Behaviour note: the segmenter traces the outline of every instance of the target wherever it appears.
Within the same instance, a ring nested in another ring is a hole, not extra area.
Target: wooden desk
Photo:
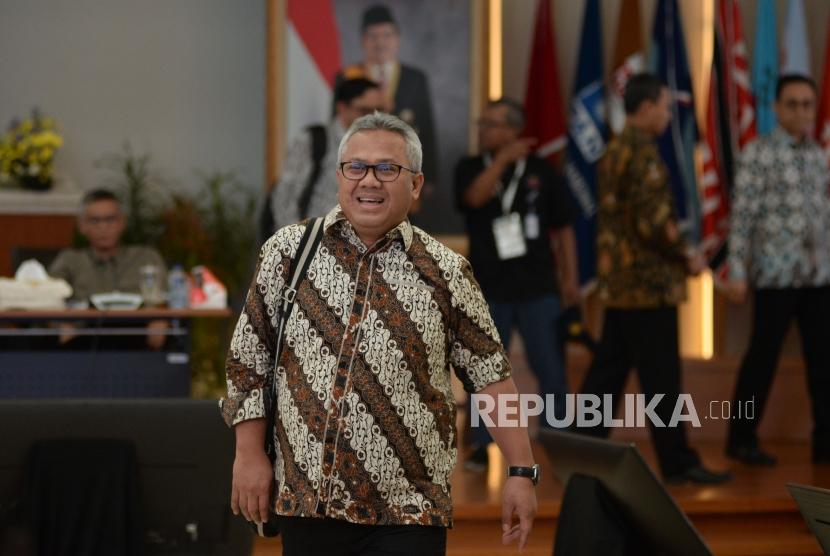
[[[134,310],[119,310],[101,311],[97,309],[35,310],[12,310],[0,311],[0,336],[60,336],[60,329],[50,326],[29,326],[25,328],[3,328],[4,324],[18,325],[23,324],[27,325],[58,322],[81,322],[96,325],[79,328],[76,335],[87,336],[127,336],[146,335],[148,329],[144,326],[111,328],[108,324],[141,323],[156,320],[170,320],[172,326],[162,333],[169,336],[185,336],[188,328],[181,323],[196,318],[228,318],[232,316],[230,309],[188,309],[142,308]]]
[[[4,342],[0,354],[0,398],[107,397],[188,397],[190,390],[190,357],[189,322],[197,318],[229,318],[233,313],[228,309],[182,309],[150,308],[134,310],[100,311],[96,309],[31,311],[0,311],[0,341]],[[157,351],[135,347],[116,347],[101,345],[105,340],[98,341],[99,337],[146,336],[146,323],[154,320],[169,320],[171,325],[164,332],[170,339],[163,350]],[[78,337],[87,337],[88,349],[66,349],[59,346],[56,337],[62,332],[52,324],[56,322],[85,323],[73,333]]]
[[[112,319],[135,319],[146,320],[169,319],[216,318],[228,318],[232,316],[231,310],[227,308],[221,309],[195,309],[143,308],[132,310],[120,310],[102,311],[94,309],[37,310],[10,310],[0,311],[0,322],[9,321],[64,320],[96,320],[101,318]]]

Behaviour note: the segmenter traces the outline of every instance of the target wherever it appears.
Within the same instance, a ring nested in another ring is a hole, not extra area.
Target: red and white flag
[[[702,215],[701,232],[701,242],[700,246],[707,260],[712,260],[725,242],[728,236],[729,214],[728,197],[722,162],[720,158],[718,118],[718,75],[715,71],[711,72],[706,115],[706,131],[702,146],[703,170],[703,177],[701,181],[701,211]]]
[[[639,0],[623,0],[620,10],[611,82],[609,88],[609,123],[614,134],[618,134],[622,131],[625,121],[625,114],[623,98],[625,88],[630,77],[645,70],[645,53],[642,39],[641,20],[639,5]]]
[[[830,33],[828,33],[826,42],[821,95],[819,101],[819,107],[816,122],[816,139],[822,147],[825,153],[828,163],[830,163]]]
[[[334,79],[341,66],[340,40],[331,0],[288,0],[286,7],[287,21],[285,43],[287,54],[287,64],[285,76],[286,104],[285,135],[289,140],[300,132],[307,125],[328,120],[331,114]]]
[[[735,156],[756,134],[753,100],[749,85],[748,70],[737,2],[730,0],[719,0],[717,28],[713,38],[713,60],[707,101],[706,130],[702,147],[703,175],[701,182],[702,219],[701,226],[701,246],[713,272],[716,287],[722,286],[727,279],[728,269],[726,262],[728,249],[726,244],[729,230],[729,201],[734,169]]]
[[[746,45],[743,36],[739,5],[736,0],[720,0],[718,24],[718,28],[722,41],[725,70],[722,75],[723,85],[727,98],[726,111],[729,115],[730,123],[729,133],[732,138],[732,152],[737,153],[757,136],[755,108],[755,102],[751,87]]]
[[[526,124],[523,136],[537,138],[537,155],[552,162],[555,154],[566,145],[567,128],[564,117],[561,96],[556,48],[552,27],[552,17],[550,7],[550,0],[538,0],[535,27],[528,72],[525,102]]]

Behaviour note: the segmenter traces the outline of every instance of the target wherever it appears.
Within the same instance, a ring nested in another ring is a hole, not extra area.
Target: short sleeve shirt
[[[231,342],[227,363],[228,394],[221,409],[228,425],[266,416],[263,394],[267,376],[276,373],[276,488],[274,506],[279,515],[334,518],[362,524],[402,524],[448,526],[452,523],[449,477],[456,460],[455,402],[450,381],[453,370],[468,391],[475,392],[510,376],[510,366],[483,297],[467,261],[406,220],[368,249],[338,207],[326,216],[322,240],[297,291],[295,305],[285,325],[285,346],[277,360],[275,349],[281,299],[306,223],[281,228],[263,247],[257,270]]]
[[[66,280],[73,289],[72,300],[86,300],[93,294],[117,291],[128,293],[140,293],[141,266],[150,265],[156,266],[159,271],[159,279],[163,288],[166,283],[166,266],[160,254],[153,248],[142,246],[121,246],[113,258],[101,259],[90,248],[78,249],[67,249],[61,252],[49,267],[49,275]]]
[[[500,197],[496,196],[479,208],[467,207],[462,198],[475,179],[485,168],[484,157],[477,156],[462,159],[458,164],[455,173],[455,194],[457,208],[465,217],[470,246],[469,258],[475,274],[487,299],[491,301],[507,302],[527,300],[558,292],[558,288],[549,231],[569,226],[572,219],[571,205],[561,176],[548,162],[534,156],[528,157],[524,174],[520,178],[511,211],[519,214],[523,222],[523,229],[529,214],[535,214],[539,224],[537,238],[525,237],[527,252],[524,256],[502,261],[498,256],[493,229],[493,221],[504,214]],[[502,184],[508,185],[515,169],[511,165],[502,177]]]

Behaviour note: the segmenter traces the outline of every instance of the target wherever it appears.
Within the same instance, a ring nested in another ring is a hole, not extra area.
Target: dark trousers
[[[792,320],[796,320],[799,330],[803,356],[806,364],[808,387],[811,398],[814,427],[812,436],[814,455],[820,457],[830,457],[830,286],[815,288],[761,289],[754,292],[753,325],[750,344],[742,363],[737,380],[734,398],[735,406],[754,399],[754,419],[741,418],[730,420],[729,445],[755,445],[757,441],[756,431],[764,411],[775,370],[778,364],[782,345]]]
[[[656,427],[648,420],[662,473],[666,475],[676,474],[699,464],[699,457],[688,445],[685,427],[681,421],[676,427],[668,427],[680,391],[681,371],[678,341],[677,310],[676,306],[650,309],[606,309],[601,339],[581,390],[584,394],[593,394],[602,398],[603,394],[612,394],[614,401],[614,410],[618,415],[622,401],[621,396],[630,368],[636,367],[640,384],[647,404],[655,394],[665,394],[654,411],[667,427]],[[600,437],[607,437],[612,430],[603,426],[583,428],[576,431]]]
[[[284,556],[444,556],[446,552],[446,528],[435,526],[403,525],[363,525],[327,518],[279,517],[279,524]]]
[[[513,328],[517,328],[522,337],[529,366],[538,380],[539,392],[543,397],[552,393],[557,401],[554,409],[557,418],[564,418],[565,399],[568,389],[565,373],[563,355],[558,337],[558,320],[562,312],[559,298],[554,295],[547,295],[530,301],[509,303],[489,302],[489,309],[505,349],[509,350],[510,338]],[[477,446],[485,446],[491,442],[492,438],[484,425],[480,423],[472,432],[472,443]],[[540,419],[541,426],[548,426],[547,419]]]

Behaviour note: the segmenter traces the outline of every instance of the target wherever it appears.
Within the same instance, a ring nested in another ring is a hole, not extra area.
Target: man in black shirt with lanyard
[[[523,338],[528,361],[539,382],[540,395],[552,394],[556,395],[555,415],[560,418],[564,415],[564,396],[567,392],[563,356],[559,349],[556,325],[563,307],[579,302],[579,291],[574,233],[570,226],[571,210],[561,177],[549,163],[531,154],[534,139],[519,139],[524,123],[523,108],[517,103],[506,98],[488,103],[479,122],[479,143],[483,154],[462,159],[456,167],[455,190],[457,209],[464,213],[470,245],[469,258],[476,278],[479,282],[504,345],[508,346],[511,330],[516,326]],[[486,449],[491,440],[484,426],[473,429],[473,452],[465,466],[471,470],[484,470],[488,462]],[[560,267],[559,280],[554,259],[555,249]]]

